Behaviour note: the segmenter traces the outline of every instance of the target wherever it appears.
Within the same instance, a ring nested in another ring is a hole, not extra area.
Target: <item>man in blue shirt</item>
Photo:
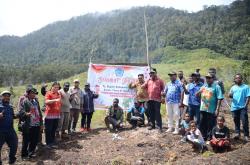
[[[144,113],[145,111],[143,106],[140,106],[140,104],[136,99],[134,102],[134,107],[130,108],[128,111],[127,117],[127,121],[132,125],[132,128],[137,128],[135,127],[140,126],[144,125]]]
[[[206,78],[206,84],[202,87],[200,89],[196,94],[197,98],[199,96],[201,97],[200,116],[200,130],[205,140],[211,140],[212,136],[212,130],[213,128],[216,124],[216,118],[219,114],[219,112],[221,105],[221,101],[222,101],[224,97],[221,90],[220,86],[215,82],[213,76],[210,74],[209,74],[205,76]]]
[[[173,131],[174,123],[173,121],[175,121],[175,129],[173,133],[174,134],[178,134],[179,132],[179,125],[180,113],[180,109],[179,107],[181,103],[181,99],[182,91],[183,91],[181,82],[178,79],[177,81],[177,76],[176,72],[171,72],[168,74],[170,77],[170,82],[166,84],[165,90],[163,95],[166,96],[166,106],[168,117],[168,128],[167,132],[171,132]]]
[[[234,79],[235,85],[231,88],[229,93],[229,97],[232,98],[231,110],[235,125],[235,130],[236,136],[233,138],[238,139],[240,136],[240,120],[242,120],[243,129],[244,133],[245,139],[247,142],[249,139],[249,127],[248,114],[247,110],[250,98],[250,90],[248,85],[244,84],[243,83],[243,78],[241,74],[236,74]]]
[[[15,157],[17,150],[18,141],[16,133],[13,126],[13,120],[15,116],[14,113],[13,108],[10,104],[10,99],[11,93],[8,91],[3,91],[2,94],[1,92],[2,100],[0,103],[0,157],[1,159],[1,151],[3,144],[4,146],[5,141],[10,149],[9,154],[9,164],[14,164],[16,160],[16,157]],[[0,165],[2,165],[2,161],[0,160]]]
[[[185,94],[189,94],[188,107],[189,105],[189,115],[191,120],[193,120],[195,119],[197,125],[199,125],[200,119],[200,109],[201,99],[198,95],[197,97],[196,94],[200,89],[203,85],[204,84],[200,81],[198,76],[199,76],[197,72],[191,74],[193,81],[192,83],[188,84],[188,86],[187,90],[184,84],[183,86]]]

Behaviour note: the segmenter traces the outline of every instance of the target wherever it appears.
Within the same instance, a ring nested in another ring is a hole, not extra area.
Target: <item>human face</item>
[[[154,72],[150,72],[149,74],[152,79],[155,79],[156,77],[156,73]]]
[[[36,94],[32,92],[29,93],[29,98],[32,99],[34,99],[36,96]]]
[[[183,72],[179,72],[178,75],[178,76],[180,79],[183,78]]]
[[[144,81],[144,77],[142,76],[138,76],[138,81],[141,83],[145,82]]]
[[[79,82],[75,82],[74,84],[75,88],[79,88],[80,83]]]
[[[213,78],[209,77],[206,77],[206,81],[208,85],[211,85],[213,82],[214,81]]]
[[[175,75],[170,75],[170,79],[171,81],[175,81],[177,78],[177,76]]]
[[[217,123],[220,128],[222,128],[224,125],[224,121],[220,116],[217,120]]]
[[[52,87],[52,92],[57,93],[59,90],[60,86],[59,85],[55,85],[53,86]]]
[[[197,82],[199,80],[198,76],[192,76],[193,81]]]
[[[214,78],[216,74],[216,71],[214,70],[209,70],[209,74],[211,74]]]
[[[116,107],[118,106],[118,101],[114,100],[116,101],[113,101],[113,106]]]
[[[193,81],[193,77],[189,77],[189,83],[192,83]]]
[[[196,124],[194,123],[193,122],[190,126],[191,130],[194,131],[196,130]]]
[[[64,91],[67,92],[69,91],[69,87],[64,87]]]
[[[85,90],[89,90],[90,88],[90,86],[89,85],[85,85]]]
[[[190,121],[190,117],[189,114],[185,114],[185,121]]]
[[[10,95],[9,94],[6,94],[2,95],[2,101],[5,102],[9,103],[10,101]]]
[[[240,75],[236,75],[234,79],[235,83],[237,84],[241,84],[242,82],[242,77]]]

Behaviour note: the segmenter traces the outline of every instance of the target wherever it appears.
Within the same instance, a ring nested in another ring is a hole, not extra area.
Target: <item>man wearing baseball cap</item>
[[[197,97],[201,97],[200,116],[200,130],[205,140],[211,140],[212,136],[212,130],[213,128],[216,124],[216,119],[219,114],[220,107],[221,105],[221,101],[222,101],[224,97],[222,93],[221,88],[215,81],[214,83],[214,76],[209,73],[205,76],[206,80],[206,84],[202,87],[200,89],[196,94]]]
[[[9,148],[10,148],[9,153],[9,164],[14,164],[16,160],[16,154],[17,150],[18,140],[16,133],[13,126],[13,119],[16,118],[13,108],[10,104],[10,99],[11,93],[8,91],[4,91],[1,93],[2,99],[2,100],[0,103],[0,153],[1,155],[1,150],[4,143],[7,143]],[[2,165],[1,156],[0,154],[0,165]]]

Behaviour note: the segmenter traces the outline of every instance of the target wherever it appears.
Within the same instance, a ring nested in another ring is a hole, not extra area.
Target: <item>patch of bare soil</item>
[[[20,159],[21,139],[19,143],[18,160],[16,164],[24,164],[31,165],[35,164],[42,165],[80,165],[84,164],[97,165],[113,164],[111,165],[140,164],[150,165],[159,164],[217,164],[215,165],[222,164],[232,165],[239,164],[250,164],[250,143],[244,144],[243,140],[237,140],[239,141],[232,140],[232,151],[224,153],[215,153],[208,151],[202,154],[194,151],[189,143],[180,143],[181,137],[180,135],[175,135],[164,133],[158,133],[157,130],[149,131],[144,127],[132,130],[126,129],[117,133],[107,132],[107,130],[102,128],[95,129],[90,133],[81,134],[80,132],[72,136],[70,140],[60,141],[58,149],[49,150],[44,148],[40,148],[37,153],[37,158],[27,161],[23,161]],[[232,130],[233,126],[230,114],[225,114],[228,125]],[[7,162],[7,152],[6,145],[2,152],[2,158],[4,162]]]

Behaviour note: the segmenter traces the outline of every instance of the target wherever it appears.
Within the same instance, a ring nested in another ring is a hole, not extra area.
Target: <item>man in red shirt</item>
[[[156,122],[160,132],[162,132],[162,120],[160,111],[161,103],[161,94],[164,90],[164,82],[157,76],[157,72],[155,68],[151,68],[149,75],[150,75],[150,79],[146,82],[144,83],[142,87],[147,89],[149,97],[148,105],[149,115],[150,113],[150,118],[152,125],[149,129],[150,130],[155,129],[155,120]]]

